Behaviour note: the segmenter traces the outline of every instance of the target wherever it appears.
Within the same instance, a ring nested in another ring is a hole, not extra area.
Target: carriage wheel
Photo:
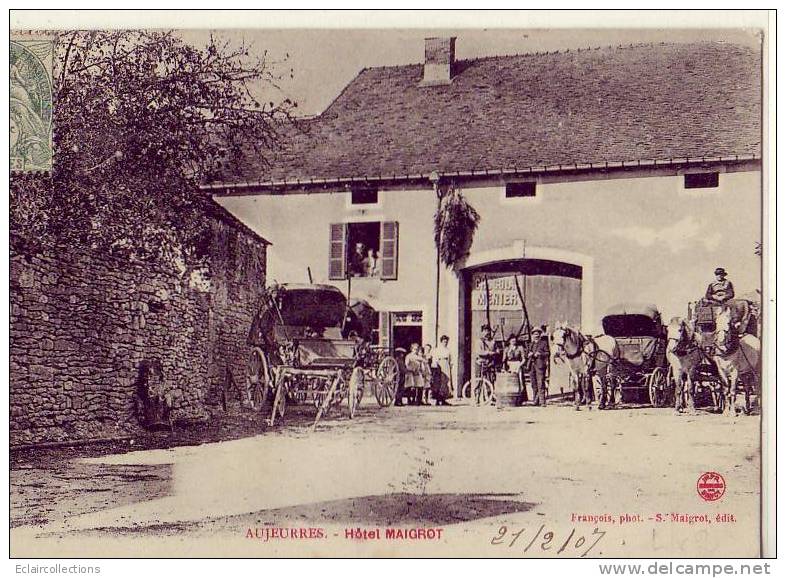
[[[254,409],[261,409],[267,400],[269,392],[269,376],[267,359],[263,351],[259,348],[255,347],[250,351],[246,368],[246,378],[247,392],[249,393]]]
[[[399,384],[400,374],[400,369],[396,360],[391,356],[385,356],[380,362],[377,368],[376,374],[377,380],[374,387],[374,393],[380,407],[387,407],[393,402]]]
[[[656,368],[652,373],[648,375],[646,383],[648,387],[649,397],[652,407],[659,408],[664,406],[665,398],[665,394],[664,390],[666,379],[662,368]]]
[[[353,370],[349,380],[347,396],[350,419],[354,418],[355,413],[360,401],[360,395],[362,395],[363,382],[364,378],[362,369],[356,366]]]

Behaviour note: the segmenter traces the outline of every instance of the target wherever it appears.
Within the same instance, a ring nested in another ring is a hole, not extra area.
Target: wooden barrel
[[[520,393],[520,389],[518,377],[515,372],[501,372],[497,374],[495,385],[496,401],[497,407],[516,407]]]

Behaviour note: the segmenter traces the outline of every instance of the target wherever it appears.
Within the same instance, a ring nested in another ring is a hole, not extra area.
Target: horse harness
[[[585,354],[589,357],[591,361],[587,368],[588,372],[591,373],[595,371],[595,363],[597,359],[597,355],[600,349],[595,341],[592,337],[586,336],[577,331],[570,331],[576,338],[577,345],[576,350],[573,354],[568,353],[564,343],[561,346],[563,353],[562,355],[569,360],[575,359]],[[587,351],[587,345],[592,346],[592,351]]]
[[[683,325],[684,332],[683,330],[679,339],[669,338],[668,341],[676,342],[676,347],[672,350],[674,354],[680,357],[683,357],[699,349],[699,345],[695,342],[695,340],[688,336],[687,327]]]

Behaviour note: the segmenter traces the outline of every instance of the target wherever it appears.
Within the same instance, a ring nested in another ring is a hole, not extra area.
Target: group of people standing
[[[523,405],[529,401],[529,397],[527,389],[527,380],[531,385],[533,392],[533,401],[535,406],[545,406],[547,398],[547,384],[549,368],[550,349],[545,327],[536,327],[530,332],[531,340],[512,335],[508,338],[501,355],[501,368],[517,375],[520,391],[517,405]],[[489,367],[495,367],[499,364],[495,362],[499,357],[498,349],[489,325],[482,325],[481,330],[481,336],[476,346],[476,360],[475,367],[476,375],[480,375]]]
[[[434,350],[429,343],[423,346],[418,343],[412,343],[409,350],[404,359],[405,378],[402,385],[397,391],[395,405],[403,405],[403,400],[406,395],[409,405],[430,405],[430,398],[434,400],[437,406],[450,405],[448,401],[455,393],[451,376],[453,367],[452,355],[448,347],[449,341],[448,336],[442,335],[439,344]]]
[[[481,375],[491,367],[494,372],[498,367],[516,374],[520,388],[518,405],[529,403],[527,383],[531,384],[533,404],[537,406],[545,406],[547,401],[550,349],[545,327],[536,327],[531,332],[531,339],[510,336],[501,352],[488,325],[482,325],[481,336],[476,346],[475,375]],[[449,348],[449,337],[443,334],[436,349],[429,344],[412,343],[403,360],[404,379],[396,394],[395,404],[401,406],[405,397],[410,405],[429,405],[432,398],[437,406],[450,405],[448,400],[460,394],[453,385],[453,358]]]
[[[545,406],[547,402],[550,349],[548,339],[543,328],[534,328],[531,333],[532,342],[526,341],[522,342],[519,338],[514,336],[510,337],[503,353],[503,367],[508,371],[513,372],[517,375],[520,389],[519,405],[523,405],[528,402],[527,382],[528,380],[532,388],[534,406]]]

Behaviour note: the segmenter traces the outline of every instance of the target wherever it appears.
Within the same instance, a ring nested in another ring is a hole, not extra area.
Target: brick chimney
[[[425,59],[423,73],[422,85],[430,85],[449,84],[453,76],[455,60],[455,37],[443,38],[433,38],[425,38]]]

